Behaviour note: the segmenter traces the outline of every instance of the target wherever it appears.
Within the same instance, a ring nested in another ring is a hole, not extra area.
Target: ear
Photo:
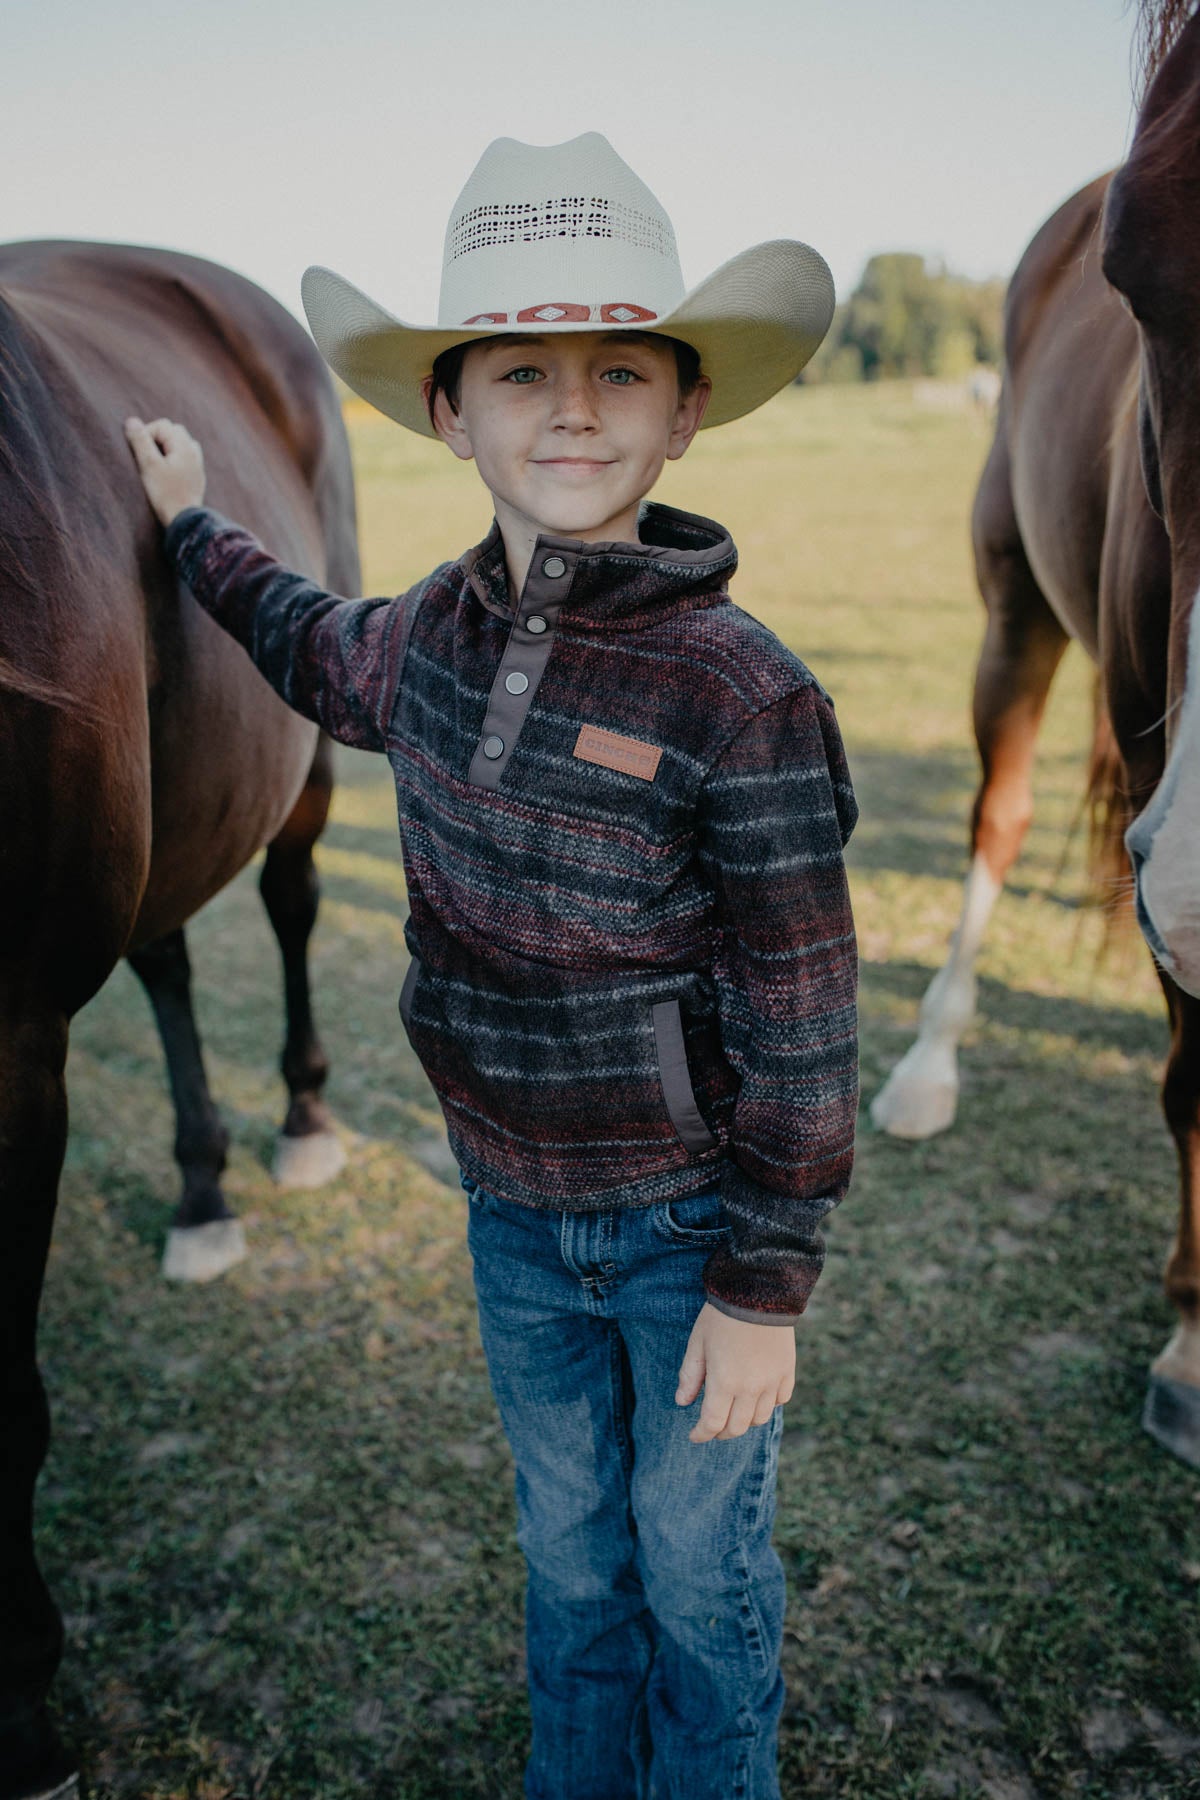
[[[712,386],[710,377],[701,375],[694,390],[680,402],[670,436],[666,454],[668,459],[675,460],[683,455],[699,428],[711,396]]]
[[[466,426],[460,414],[453,409],[444,390],[439,390],[434,403],[433,424],[437,433],[461,460],[472,460],[474,455]],[[428,399],[433,383],[432,373],[422,379],[420,391],[423,402],[428,410]]]

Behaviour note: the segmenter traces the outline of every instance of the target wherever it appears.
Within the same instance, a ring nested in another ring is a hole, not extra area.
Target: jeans
[[[533,1742],[525,1773],[525,1800],[779,1800],[776,1732],[785,1693],[780,1668],[786,1578],[771,1541],[783,1408],[736,1439],[689,1442],[703,1399],[678,1407],[673,1398],[689,1334],[705,1299],[700,1275],[707,1256],[728,1231],[716,1189],[635,1209],[541,1211],[502,1199],[459,1172],[469,1203],[468,1233],[483,1346],[500,1415],[516,1463],[517,1538],[527,1566],[525,1625]]]

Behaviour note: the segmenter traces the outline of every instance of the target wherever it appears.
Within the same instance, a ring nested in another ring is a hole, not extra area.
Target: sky
[[[409,323],[435,322],[445,225],[456,196],[489,140],[502,135],[550,145],[589,130],[602,131],[669,211],[689,288],[738,251],[770,237],[798,237],[822,251],[844,299],[872,252],[915,249],[973,277],[1009,274],[1029,236],[1060,200],[1123,157],[1134,117],[1130,51],[1135,11],[1119,0],[550,0],[45,0],[4,9],[0,240],[65,237],[177,247],[228,265],[257,281],[303,320],[299,279],[309,262],[328,265]]]

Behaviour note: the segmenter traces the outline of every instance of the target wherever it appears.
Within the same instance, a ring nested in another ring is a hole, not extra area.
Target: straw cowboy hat
[[[438,354],[459,343],[508,332],[545,333],[630,329],[673,336],[693,346],[714,386],[703,426],[725,423],[760,405],[797,375],[816,350],[831,323],[835,301],[832,277],[823,257],[802,241],[770,240],[737,254],[690,291],[685,291],[673,229],[662,205],[599,132],[587,132],[562,144],[539,147],[502,137],[488,145],[455,204],[446,232],[438,322],[425,328],[397,318],[340,275],[317,264],[305,269],[301,295],[311,331],[324,358],[352,389],[389,417],[424,435],[435,436],[419,389]]]

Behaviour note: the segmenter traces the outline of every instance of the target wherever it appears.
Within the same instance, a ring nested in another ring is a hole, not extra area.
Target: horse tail
[[[22,668],[0,653],[0,704],[8,694],[21,700],[43,705],[71,715],[75,720],[97,731],[102,731],[114,723],[109,713],[95,698],[76,693],[30,670]]]
[[[1093,705],[1093,734],[1084,804],[1088,817],[1088,903],[1101,911],[1104,928],[1100,949],[1101,957],[1121,939],[1125,939],[1134,920],[1132,871],[1124,841],[1125,833],[1135,816],[1125,764],[1116,742],[1098,671],[1094,678]]]
[[[66,710],[76,705],[76,697],[48,680],[28,670],[22,669],[0,654],[0,692],[14,693],[22,698],[37,701]]]

